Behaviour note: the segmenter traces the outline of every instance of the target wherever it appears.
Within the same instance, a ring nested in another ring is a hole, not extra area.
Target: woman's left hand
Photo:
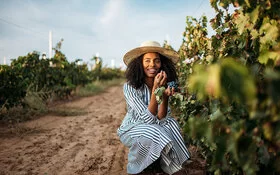
[[[165,89],[164,94],[166,96],[173,96],[175,93],[175,88],[173,87],[174,88],[170,88],[169,86]]]

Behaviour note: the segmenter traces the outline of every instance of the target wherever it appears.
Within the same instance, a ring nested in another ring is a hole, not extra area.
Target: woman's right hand
[[[155,89],[162,86],[165,86],[167,82],[167,73],[166,75],[165,71],[160,71],[156,76],[154,80],[154,87]]]

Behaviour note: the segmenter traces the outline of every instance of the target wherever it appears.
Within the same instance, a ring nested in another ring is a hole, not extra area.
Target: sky
[[[84,63],[93,64],[92,58],[97,54],[102,58],[104,66],[111,67],[124,67],[122,59],[124,54],[128,51],[139,46],[143,41],[154,40],[162,44],[166,39],[171,46],[177,50],[182,43],[183,35],[185,28],[186,16],[192,16],[198,18],[205,14],[209,20],[215,15],[214,9],[210,7],[210,0],[23,0],[0,0],[0,64],[10,64],[10,59],[14,59],[20,56],[24,56],[33,51],[37,51],[41,54],[45,53],[49,58],[49,33],[52,32],[52,48],[63,38],[61,50],[70,62],[78,59],[82,59]]]

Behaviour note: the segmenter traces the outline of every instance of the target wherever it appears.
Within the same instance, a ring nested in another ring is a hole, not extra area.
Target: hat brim
[[[153,47],[149,46],[145,47],[145,46],[143,47],[138,47],[134,49],[131,50],[124,55],[123,60],[126,65],[127,65],[132,61],[137,58],[146,53],[150,53],[155,52],[160,54],[166,57],[172,61],[175,65],[178,62],[179,58],[179,57],[178,53],[173,50],[168,49],[161,47]]]

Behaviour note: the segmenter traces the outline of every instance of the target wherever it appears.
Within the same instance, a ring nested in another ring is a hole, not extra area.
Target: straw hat
[[[123,60],[126,65],[127,65],[132,61],[145,53],[156,52],[170,59],[173,63],[177,63],[179,59],[179,57],[178,53],[170,49],[163,48],[158,42],[154,41],[144,41],[140,46],[129,51],[124,55]]]

